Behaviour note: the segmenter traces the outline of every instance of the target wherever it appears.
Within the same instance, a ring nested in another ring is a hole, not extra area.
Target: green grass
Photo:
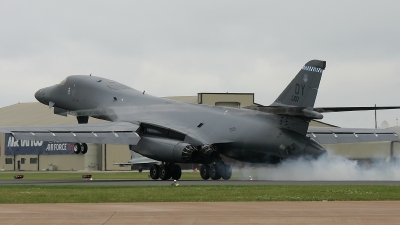
[[[231,186],[233,185],[219,186],[169,186],[170,182],[166,182],[164,186],[96,186],[72,185],[48,186],[26,185],[6,185],[0,186],[0,204],[5,203],[86,203],[109,202],[206,202],[229,201],[342,201],[371,201],[400,200],[400,186],[374,186],[364,185],[360,186],[352,185],[348,186],[344,185],[339,186],[331,185],[291,185],[287,186],[281,185]],[[14,179],[14,175],[23,174],[25,180],[82,180],[82,174],[92,174],[95,180],[117,179],[140,180],[149,180],[147,172],[140,173],[136,172],[89,172],[85,173],[79,172],[0,172],[0,180],[10,180]],[[201,180],[199,173],[187,172],[182,174],[182,180]]]
[[[87,174],[92,174],[93,179],[100,180],[114,179],[135,180],[150,180],[148,170],[141,173],[137,172],[76,172],[32,172],[20,171],[18,172],[0,172],[0,180],[13,180],[15,175],[19,175],[20,174],[24,175],[24,180],[82,180],[82,175]],[[192,172],[186,172],[182,174],[182,180],[201,180],[200,174]]]
[[[340,201],[371,201],[400,200],[400,186],[321,186],[317,185],[313,186],[207,186],[171,186],[166,186],[78,186],[59,186],[9,185],[0,186],[0,203],[89,203],[122,202],[201,202],[234,201]]]

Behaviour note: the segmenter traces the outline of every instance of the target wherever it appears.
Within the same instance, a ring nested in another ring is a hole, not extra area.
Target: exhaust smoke
[[[255,180],[298,181],[343,181],[382,180],[391,181],[400,180],[400,161],[391,161],[383,159],[379,160],[371,161],[366,160],[362,162],[341,157],[324,154],[323,156],[313,160],[302,158],[285,160],[281,163],[276,165],[260,166],[256,167],[247,165],[241,168],[235,167],[241,175],[240,179],[247,180],[251,179]]]

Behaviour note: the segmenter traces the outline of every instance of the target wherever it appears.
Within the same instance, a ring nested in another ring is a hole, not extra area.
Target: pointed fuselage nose
[[[43,90],[43,88],[39,90],[34,94],[36,95],[34,95],[37,100],[42,103],[45,104],[43,101],[44,101],[44,98],[45,94]]]
[[[48,105],[50,101],[54,101],[50,99],[54,98],[53,97],[55,88],[57,88],[54,86],[56,85],[44,88],[43,88],[37,91],[34,96],[35,96],[36,99],[43,104]]]

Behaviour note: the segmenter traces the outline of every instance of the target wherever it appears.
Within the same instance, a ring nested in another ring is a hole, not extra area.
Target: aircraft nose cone
[[[42,89],[41,89],[37,91],[34,96],[35,96],[36,99],[40,102],[42,102],[43,101],[42,96],[43,96],[42,93]]]

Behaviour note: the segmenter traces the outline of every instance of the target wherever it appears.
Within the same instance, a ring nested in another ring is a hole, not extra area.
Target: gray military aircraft
[[[271,106],[254,106],[240,109],[184,103],[152,96],[112,80],[95,76],[81,75],[69,76],[59,84],[41,89],[34,94],[38,101],[54,109],[54,113],[65,116],[69,114],[77,117],[79,125],[39,126],[31,127],[0,127],[0,132],[11,133],[15,138],[31,140],[73,142],[77,153],[86,153],[88,143],[116,144],[129,145],[130,150],[155,160],[162,161],[161,165],[153,165],[150,170],[150,178],[166,180],[172,178],[178,180],[181,176],[181,167],[175,163],[201,163],[200,175],[204,179],[230,179],[232,172],[231,167],[221,160],[220,154],[240,161],[258,163],[277,163],[284,159],[303,156],[317,157],[327,151],[315,138],[309,136],[333,131],[321,130],[309,131],[309,121],[313,119],[322,119],[325,112],[389,109],[394,109],[399,107],[348,107],[314,108],[322,73],[326,66],[326,61],[312,60],[304,66]],[[98,124],[87,124],[89,117],[111,121]]]

